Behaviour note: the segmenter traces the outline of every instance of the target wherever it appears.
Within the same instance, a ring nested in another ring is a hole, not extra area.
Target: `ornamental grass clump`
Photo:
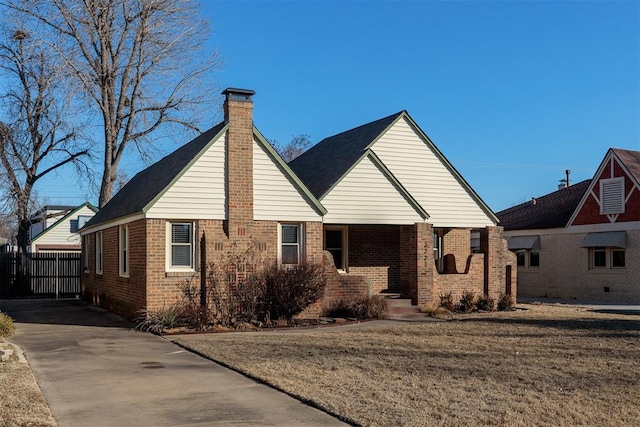
[[[15,326],[12,318],[5,314],[0,311],[0,338],[7,337],[11,335],[15,332]]]

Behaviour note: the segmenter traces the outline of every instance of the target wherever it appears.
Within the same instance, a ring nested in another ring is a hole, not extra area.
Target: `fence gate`
[[[81,253],[50,252],[48,253],[0,253],[0,299],[46,299],[77,298],[80,292]]]

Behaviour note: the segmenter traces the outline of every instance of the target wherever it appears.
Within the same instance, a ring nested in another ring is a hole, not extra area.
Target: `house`
[[[566,298],[617,303],[640,303],[640,205],[640,152],[620,149],[609,149],[592,179],[586,180],[497,213],[510,249],[516,252],[518,259],[518,297],[543,297]]]
[[[253,124],[253,90],[226,89],[223,121],[135,176],[82,228],[84,271],[81,290],[85,299],[131,318],[139,308],[156,309],[177,301],[179,282],[203,283],[209,263],[233,249],[257,248],[261,258],[287,265],[308,261],[325,263],[328,279],[324,301],[388,291],[411,299],[417,306],[439,300],[439,294],[451,292],[458,296],[465,290],[493,296],[516,291],[515,255],[508,250],[496,217],[405,111],[323,140],[289,165],[284,162]],[[320,302],[308,314],[318,314],[323,306]]]
[[[81,246],[79,229],[94,216],[98,209],[89,203],[85,203],[78,206],[47,205],[31,216],[31,225],[29,229],[29,244],[27,248],[29,252],[42,252],[63,251],[80,252]]]

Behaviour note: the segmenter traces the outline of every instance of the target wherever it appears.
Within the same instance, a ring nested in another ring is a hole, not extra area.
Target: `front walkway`
[[[158,336],[131,331],[131,325],[121,318],[80,301],[4,301],[0,302],[0,309],[16,320],[17,333],[8,339],[23,349],[59,426],[113,426],[146,425],[160,426],[233,425],[323,426],[344,425],[335,418],[286,395],[182,349]]]

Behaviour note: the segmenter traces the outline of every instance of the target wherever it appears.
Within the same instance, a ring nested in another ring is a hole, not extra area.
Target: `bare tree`
[[[74,165],[78,168],[83,168],[83,160],[89,158],[89,149],[84,145],[76,128],[67,125],[67,116],[71,109],[68,99],[58,89],[57,85],[60,80],[60,64],[50,55],[46,46],[23,30],[6,30],[0,42],[0,67],[7,89],[0,96],[2,109],[0,114],[0,172],[3,176],[3,188],[8,209],[15,214],[17,225],[17,244],[22,251],[26,251],[31,212],[34,204],[35,184],[44,177],[54,173],[68,165]]]
[[[288,144],[284,145],[279,144],[277,141],[272,140],[270,142],[283,159],[287,163],[293,160],[305,152],[310,147],[311,143],[310,136],[306,134],[300,134],[292,137]]]
[[[119,163],[129,144],[134,144],[144,159],[151,147],[148,143],[159,135],[155,132],[164,124],[173,124],[196,130],[197,113],[202,111],[203,104],[213,103],[215,90],[211,76],[220,64],[219,55],[215,51],[203,54],[204,43],[208,36],[208,23],[199,15],[197,2],[193,0],[4,0],[5,5],[23,15],[25,20],[42,25],[43,38],[49,39],[48,33],[62,36],[62,42],[51,46],[52,50],[65,58],[78,86],[76,90],[83,94],[103,125],[104,151],[103,174],[100,187],[99,206],[103,206],[111,197]]]

